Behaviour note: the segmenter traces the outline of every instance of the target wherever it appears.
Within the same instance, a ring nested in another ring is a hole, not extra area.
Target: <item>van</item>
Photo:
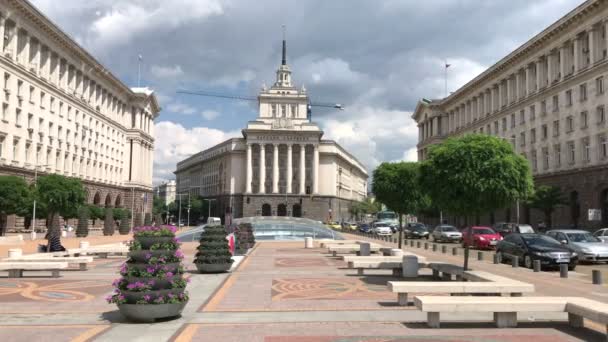
[[[221,224],[221,219],[218,217],[210,217],[208,218],[206,223],[209,224]]]

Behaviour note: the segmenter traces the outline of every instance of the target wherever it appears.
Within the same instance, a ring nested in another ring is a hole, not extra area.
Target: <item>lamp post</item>
[[[208,213],[207,222],[209,222],[210,213],[211,209],[211,202],[216,201],[216,199],[203,199],[203,200],[208,202]]]
[[[32,231],[35,232],[36,228],[36,198],[34,197],[33,205],[32,220]],[[34,168],[35,169],[34,176],[34,187],[36,187],[37,179],[37,173],[38,167],[39,165],[36,164]],[[45,167],[50,166],[50,164],[46,164],[44,165],[40,165],[41,167]]]
[[[190,224],[190,211],[191,207],[190,198],[190,192],[188,192],[188,199],[187,216],[187,225],[189,228]]]

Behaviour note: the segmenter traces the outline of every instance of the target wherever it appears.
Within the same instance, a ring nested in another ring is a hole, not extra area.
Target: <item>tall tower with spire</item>
[[[288,129],[304,123],[309,123],[307,112],[308,96],[304,87],[298,90],[292,83],[292,73],[287,61],[287,48],[285,26],[283,26],[282,55],[281,63],[276,72],[276,80],[269,90],[263,87],[258,97],[259,105],[259,114],[256,121],[261,121],[268,124],[272,124],[272,127],[278,129]]]

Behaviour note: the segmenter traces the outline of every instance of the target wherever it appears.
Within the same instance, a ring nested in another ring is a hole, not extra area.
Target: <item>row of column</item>
[[[279,194],[279,144],[272,144],[273,151],[272,176],[272,194]],[[266,194],[265,186],[266,174],[266,144],[258,144],[260,149],[259,178],[260,187],[259,194]],[[300,156],[299,177],[300,187],[299,185],[300,194],[305,194],[306,172],[306,145],[300,143]],[[286,193],[289,194],[293,193],[292,185],[293,171],[293,155],[293,144],[287,144],[287,173],[286,178],[287,184]],[[252,157],[252,143],[247,143],[246,180],[246,193],[252,193],[252,180],[253,176]],[[318,145],[313,144],[313,173],[312,178],[313,187],[312,192],[318,194],[319,150]]]
[[[132,154],[127,162],[127,163],[131,162],[131,177],[129,181],[142,184],[151,184],[152,180],[153,160],[153,145],[137,139],[132,139],[133,148],[132,149]]]
[[[29,35],[22,29],[17,21],[11,18],[10,22],[6,19],[4,14],[0,13],[0,50],[4,55],[9,53],[13,61],[23,65],[29,70],[54,83],[59,87],[64,89],[70,94],[87,101],[90,106],[111,118],[120,122],[125,126],[130,126],[127,121],[129,117],[125,115],[128,111],[127,105],[100,85],[84,75],[93,71],[93,67],[83,67],[82,71],[54,52],[48,46],[44,47],[45,56],[44,63],[42,58],[43,50],[41,40]],[[137,118],[133,127],[143,130],[152,135],[153,119],[150,115],[137,113]]]

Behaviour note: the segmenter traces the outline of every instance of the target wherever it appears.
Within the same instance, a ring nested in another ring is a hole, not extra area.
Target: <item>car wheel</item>
[[[524,266],[527,268],[532,269],[533,267],[533,263],[532,259],[529,255],[525,255],[524,258]]]

